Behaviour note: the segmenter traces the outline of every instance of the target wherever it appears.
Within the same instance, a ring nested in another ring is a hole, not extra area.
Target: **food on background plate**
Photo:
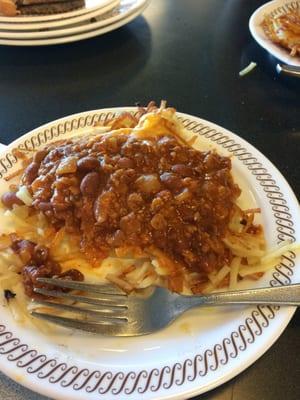
[[[284,48],[288,50],[291,56],[300,56],[300,9],[296,9],[285,14],[273,16],[265,16],[265,17],[261,25],[266,35],[270,40]]]
[[[18,301],[38,297],[33,287],[50,287],[37,281],[37,277],[49,277],[90,282],[109,281],[128,292],[154,285],[164,286],[178,293],[199,294],[221,288],[236,288],[237,282],[245,277],[257,279],[276,264],[282,252],[294,245],[288,245],[267,253],[262,226],[254,221],[259,209],[242,210],[237,204],[241,191],[232,176],[231,159],[214,151],[201,151],[196,144],[197,135],[183,128],[173,108],[166,108],[164,101],[158,109],[152,101],[147,108],[140,108],[133,114],[125,112],[94,127],[89,135],[70,137],[49,144],[33,153],[15,149],[14,154],[23,161],[23,167],[5,179],[10,182],[10,190],[1,196],[2,206],[0,235],[0,284],[3,289],[17,295],[9,299],[8,304],[13,307]]]
[[[17,7],[21,14],[26,15],[47,15],[72,11],[84,7],[84,0],[17,0]]]
[[[0,0],[0,15],[9,16],[15,16],[18,14],[17,7],[15,1],[11,0]]]
[[[15,16],[19,14],[26,15],[47,15],[66,12],[72,11],[80,8],[84,7],[85,1],[83,0],[15,0],[0,0],[0,15],[11,16]]]

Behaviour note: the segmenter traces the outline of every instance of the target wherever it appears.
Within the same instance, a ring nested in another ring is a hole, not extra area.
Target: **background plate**
[[[180,317],[174,324],[157,333],[138,338],[107,338],[65,331],[46,335],[15,323],[6,307],[1,307],[0,338],[0,370],[19,383],[52,398],[76,400],[97,400],[103,396],[107,399],[182,399],[212,389],[240,373],[264,353],[280,335],[294,313],[294,308],[284,308],[264,306],[237,307],[194,309]],[[300,240],[300,219],[298,203],[286,181],[273,165],[250,144],[227,130],[204,120],[185,114],[179,114],[184,126],[199,136],[198,141],[204,149],[215,148],[221,153],[232,156],[234,177],[243,190],[243,201],[245,205],[261,207],[266,236],[269,245],[273,245],[284,239]],[[3,178],[18,168],[18,161],[11,151],[16,146],[25,149],[36,149],[50,142],[77,134],[86,134],[92,130],[94,123],[125,110],[134,112],[135,108],[120,108],[91,111],[73,115],[47,124],[27,134],[10,145],[0,157],[0,183],[3,191],[8,184]],[[299,259],[290,251],[278,266],[257,282],[244,282],[243,286],[275,286],[300,281]]]
[[[20,15],[13,17],[8,17],[0,15],[0,22],[10,22],[14,23],[15,22],[19,23],[21,22],[25,23],[30,22],[38,22],[55,20],[59,20],[63,18],[68,18],[74,16],[83,14],[105,6],[109,4],[113,0],[85,0],[85,7],[72,11],[68,12],[49,15],[36,15],[34,16],[30,15],[26,16],[24,15]]]
[[[132,14],[137,12],[145,6],[146,0],[122,0],[121,3],[112,10],[104,15],[99,16],[95,16],[93,22],[89,20],[83,22],[66,28],[64,27],[60,29],[50,29],[45,32],[41,32],[37,31],[33,32],[8,32],[0,31],[0,38],[21,39],[46,39],[54,37],[64,37],[90,31],[94,31],[106,26],[117,23],[119,21],[128,18]]]
[[[257,42],[262,47],[275,57],[280,60],[287,64],[298,66],[300,66],[300,56],[294,57],[290,57],[288,50],[285,49],[274,43],[268,39],[260,25],[263,20],[265,15],[273,14],[276,15],[280,15],[286,13],[290,10],[297,9],[300,11],[300,0],[287,1],[285,0],[274,0],[262,6],[254,12],[249,21],[249,28],[251,33],[253,37]]]
[[[83,40],[97,36],[101,35],[114,30],[130,22],[142,13],[150,3],[150,0],[144,0],[144,5],[136,11],[132,13],[126,17],[117,22],[111,24],[94,30],[91,23],[91,29],[89,32],[78,34],[49,39],[15,40],[11,39],[1,39],[0,35],[0,45],[21,46],[27,46],[50,45],[61,44],[73,42]]]
[[[30,31],[44,29],[50,29],[70,25],[81,22],[86,20],[90,20],[92,18],[102,16],[110,11],[119,4],[120,0],[112,0],[109,4],[96,10],[69,18],[63,18],[60,20],[56,20],[43,22],[25,23],[0,23],[0,29],[4,31]]]

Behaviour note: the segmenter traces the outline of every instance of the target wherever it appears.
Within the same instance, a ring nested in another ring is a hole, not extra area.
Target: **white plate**
[[[149,4],[151,0],[143,0],[143,6],[136,11],[132,13],[125,18],[123,18],[117,22],[101,28],[93,30],[92,25],[90,31],[85,33],[49,39],[23,40],[15,40],[3,39],[2,40],[0,36],[0,45],[23,46],[51,45],[68,43],[83,40],[97,36],[99,36],[116,29],[130,22],[141,14],[146,8]]]
[[[236,307],[195,309],[182,316],[170,326],[158,333],[136,338],[108,338],[77,333],[44,335],[15,323],[6,307],[1,307],[0,336],[0,370],[22,385],[49,397],[62,400],[137,399],[176,399],[181,400],[207,391],[225,382],[241,372],[256,360],[273,344],[283,331],[291,318],[295,309],[264,306]],[[300,216],[298,203],[288,184],[276,168],[256,149],[238,136],[210,122],[185,114],[178,114],[187,128],[197,134],[204,147],[215,148],[221,153],[232,155],[234,177],[243,190],[245,206],[259,206],[262,210],[262,217],[268,244],[273,246],[281,239],[300,240]],[[0,158],[0,183],[3,191],[8,184],[3,178],[18,168],[17,161],[11,152],[13,147],[35,149],[49,142],[76,134],[88,134],[95,122],[125,110],[134,112],[134,108],[118,108],[84,112],[49,123],[23,136],[7,148]],[[281,285],[299,281],[300,277],[299,257],[289,252],[278,267],[250,286]]]
[[[40,22],[44,21],[59,20],[83,14],[105,6],[114,0],[85,0],[85,6],[81,8],[76,10],[63,13],[52,14],[48,15],[18,15],[13,17],[9,17],[0,15],[0,22],[17,23]]]
[[[45,32],[41,32],[37,31],[33,32],[8,32],[0,31],[0,39],[4,38],[15,39],[42,39],[56,37],[63,37],[76,34],[82,33],[88,31],[93,31],[100,28],[117,22],[123,19],[125,19],[132,14],[139,11],[145,4],[147,0],[121,0],[120,5],[118,5],[112,10],[108,13],[99,17],[95,17],[96,21],[92,22],[90,20],[84,21],[79,24],[74,25],[70,27],[61,29],[50,29]]]
[[[300,0],[286,1],[288,0],[274,0],[265,4],[256,10],[251,17],[249,21],[249,25],[250,31],[253,37],[257,42],[261,46],[265,49],[271,54],[278,59],[287,64],[298,66],[300,66],[300,56],[294,57],[289,56],[289,51],[272,42],[265,34],[261,26],[261,24],[265,16],[270,14],[275,15],[279,15],[284,14],[293,9],[298,8],[300,11]]]
[[[105,6],[90,12],[70,18],[64,18],[60,20],[56,20],[43,22],[25,23],[0,23],[0,30],[7,31],[34,31],[44,29],[51,29],[59,27],[63,27],[69,25],[75,24],[93,18],[101,16],[106,17],[104,14],[111,12],[113,8],[115,8],[120,2],[120,0],[112,0],[109,4]]]

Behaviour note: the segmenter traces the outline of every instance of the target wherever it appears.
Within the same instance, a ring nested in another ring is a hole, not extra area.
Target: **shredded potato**
[[[33,209],[32,205],[33,199],[28,190],[25,186],[21,186],[15,195],[24,202],[23,206],[15,205],[10,209],[0,209],[0,218],[3,223],[0,227],[0,287],[18,294],[8,302],[9,307],[13,315],[20,323],[29,318],[30,322],[39,329],[44,330],[45,324],[32,319],[28,316],[27,305],[31,310],[37,306],[29,302],[25,294],[20,275],[23,264],[19,256],[12,251],[10,247],[12,241],[10,235],[14,235],[48,247],[53,260],[59,263],[63,271],[75,268],[82,272],[87,282],[110,282],[115,284],[127,293],[153,285],[163,285],[170,289],[184,294],[201,293],[209,293],[222,287],[228,287],[233,290],[237,289],[239,281],[245,277],[256,278],[273,268],[279,261],[282,254],[299,249],[299,244],[284,242],[267,252],[263,230],[253,224],[255,216],[261,210],[256,208],[242,211],[238,206],[234,206],[227,232],[223,240],[231,255],[228,259],[228,265],[224,265],[210,273],[206,273],[209,278],[202,282],[200,274],[192,270],[188,271],[185,266],[158,248],[152,245],[144,249],[133,246],[117,247],[99,261],[80,250],[80,237],[69,233],[64,227],[57,230],[50,224],[44,214]],[[158,134],[167,130],[179,138],[180,142],[192,144],[197,141],[198,136],[183,129],[176,117],[173,109],[164,109],[154,110],[153,105],[148,109],[153,110],[152,114],[145,114],[138,120],[128,114],[119,119],[106,121],[107,127],[99,127],[99,134],[106,134],[108,126],[121,130],[132,129],[138,135],[145,135],[154,130],[158,130]],[[252,228],[257,228],[257,232],[249,232]]]
[[[19,199],[23,201],[26,206],[31,206],[33,201],[32,197],[29,192],[26,186],[21,186],[16,195]]]
[[[231,265],[230,266],[230,274],[229,289],[232,290],[236,289],[238,281],[238,275],[240,275],[240,271],[241,259],[240,257],[235,257],[232,261]]]
[[[62,229],[56,233],[50,228],[42,215],[30,217],[26,206],[17,206],[12,210],[6,210],[4,214],[9,223],[10,232],[14,226],[15,232],[26,231],[26,237],[31,240],[39,236],[38,230],[42,231],[47,238],[47,244],[51,243],[51,254],[61,265],[63,270],[70,268],[77,268],[85,273],[88,281],[98,276],[99,282],[108,281],[115,284],[125,291],[130,292],[135,289],[141,289],[153,285],[161,284],[166,285],[174,267],[170,260],[157,249],[151,249],[151,261],[144,261],[149,255],[143,254],[143,258],[128,258],[128,254],[124,254],[125,258],[119,257],[110,257],[99,263],[98,267],[92,266],[89,261],[84,257],[75,241]],[[285,252],[299,250],[299,244],[284,242],[267,253],[264,249],[264,242],[262,237],[252,241],[246,234],[246,236],[235,233],[224,239],[235,255],[230,265],[225,265],[216,273],[209,274],[210,283],[203,288],[203,293],[209,293],[218,289],[229,276],[229,288],[233,290],[237,288],[238,280],[247,277],[256,279],[263,273],[273,268],[280,260],[280,256]],[[17,297],[9,301],[9,307],[15,319],[22,324],[26,319],[38,329],[45,332],[45,324],[36,321],[28,315],[27,306],[31,309],[35,307],[32,303],[28,303],[21,282],[19,272],[22,266],[22,260],[8,247],[9,239],[6,226],[2,225],[0,229],[0,266],[0,287],[17,293]],[[189,288],[194,274],[186,274],[183,293],[187,294],[191,293]],[[32,225],[22,220],[24,216],[33,220],[36,231],[33,230]],[[247,257],[247,265],[241,263],[242,258]],[[93,271],[90,275],[87,271]]]
[[[254,238],[250,235],[246,233],[242,235],[238,235],[230,234],[223,239],[226,244],[233,252],[236,256],[243,257],[249,257],[247,256],[256,257],[260,257],[264,256],[265,252],[264,247],[264,243],[263,239],[259,240],[259,238]]]
[[[291,56],[295,57],[300,55],[300,12],[298,7],[297,9],[282,13],[278,15],[273,16],[269,15],[265,15],[264,19],[261,24],[262,29],[268,38],[274,43],[288,50]]]
[[[206,294],[211,292],[218,288],[218,287],[229,274],[230,272],[231,271],[229,266],[226,265],[221,268],[221,270],[216,274],[211,274],[209,275],[210,283],[204,288],[203,293],[205,293]]]
[[[261,258],[261,263],[264,264],[272,261],[288,251],[299,250],[299,243],[296,243],[282,242],[277,248],[273,249]]]
[[[242,278],[250,275],[259,273],[263,273],[273,268],[280,260],[280,258],[275,258],[271,260],[273,261],[269,261],[269,263],[257,265],[245,266],[241,266],[238,272],[238,273]]]

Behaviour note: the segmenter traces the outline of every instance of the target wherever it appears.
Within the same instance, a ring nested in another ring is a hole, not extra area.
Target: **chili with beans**
[[[79,270],[71,269],[62,273],[60,265],[50,258],[48,247],[36,244],[28,240],[21,240],[15,239],[12,244],[11,247],[15,253],[19,255],[24,264],[22,271],[22,278],[26,295],[32,298],[38,298],[42,296],[34,292],[34,288],[43,288],[50,289],[54,288],[47,284],[41,283],[36,279],[43,277],[55,277],[77,281],[83,281],[84,277]],[[56,290],[61,290],[63,289],[55,287]]]
[[[220,269],[223,265],[230,262],[232,255],[221,239],[226,233],[235,202],[240,193],[240,189],[233,181],[231,174],[231,162],[229,158],[221,156],[212,151],[201,152],[181,143],[173,135],[140,137],[129,134],[117,134],[110,133],[90,138],[76,138],[50,145],[43,150],[36,153],[32,162],[27,168],[22,178],[22,183],[27,186],[34,199],[33,206],[38,210],[44,213],[57,229],[64,226],[67,231],[81,234],[81,249],[87,253],[92,252],[99,258],[104,258],[113,249],[135,246],[144,249],[155,247],[190,271],[196,271],[206,277],[209,272]],[[33,266],[29,263],[24,272],[24,280],[29,273],[31,281],[39,270],[32,272]],[[56,266],[45,263],[43,268],[55,270]],[[36,256],[43,257],[43,252],[38,252]]]

